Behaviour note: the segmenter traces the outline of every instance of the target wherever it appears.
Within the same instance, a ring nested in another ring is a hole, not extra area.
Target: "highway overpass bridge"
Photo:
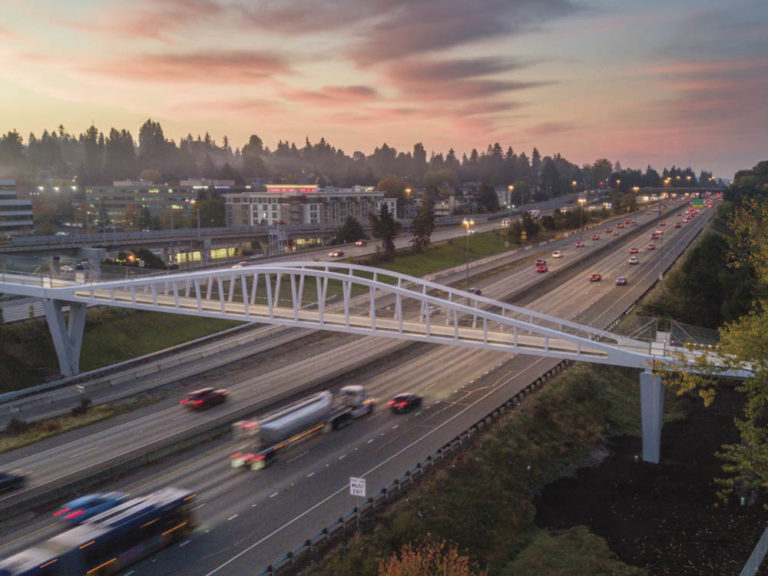
[[[655,366],[674,366],[697,371],[702,354],[660,343],[632,339],[414,277],[355,264],[320,262],[279,262],[244,267],[198,271],[114,281],[77,284],[54,280],[16,276],[3,276],[0,280],[0,292],[41,299],[63,375],[77,375],[87,306],[96,304],[135,309],[391,338],[484,349],[641,369],[641,389],[644,460],[659,461],[663,392],[661,377],[652,371]],[[743,378],[748,372],[727,369],[721,361],[722,375]]]

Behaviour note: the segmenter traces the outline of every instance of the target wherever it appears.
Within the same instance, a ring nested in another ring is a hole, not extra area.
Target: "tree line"
[[[544,200],[579,189],[605,187],[627,192],[636,187],[660,187],[668,177],[672,186],[693,186],[711,179],[711,173],[703,171],[697,176],[691,168],[667,167],[660,173],[649,165],[645,170],[627,169],[604,158],[580,167],[558,154],[543,157],[535,146],[531,153],[517,152],[510,146],[505,149],[498,143],[489,144],[485,151],[474,150],[459,157],[452,147],[447,154],[427,152],[422,143],[416,143],[411,151],[400,151],[384,143],[368,155],[356,150],[350,156],[321,138],[319,142],[305,141],[303,147],[281,139],[273,150],[267,147],[259,136],[251,135],[247,143],[233,149],[227,136],[219,145],[209,134],[183,137],[177,142],[166,137],[159,122],[149,119],[140,127],[137,140],[127,129],[112,128],[106,134],[92,125],[77,137],[61,126],[38,136],[31,132],[26,142],[15,129],[0,136],[0,175],[34,183],[59,179],[75,179],[80,186],[109,185],[116,180],[141,179],[157,183],[172,183],[188,178],[227,179],[238,183],[267,182],[312,183],[337,186],[374,185],[388,177],[399,177],[413,185],[439,189],[469,182],[493,187],[514,185],[513,202]]]

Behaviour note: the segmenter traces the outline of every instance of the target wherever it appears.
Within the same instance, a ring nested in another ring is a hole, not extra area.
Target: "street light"
[[[409,201],[412,190],[411,188],[405,188],[406,203],[404,209],[404,218],[406,221],[406,232],[409,233],[410,231],[410,220],[408,219],[409,205]]]
[[[578,202],[580,206],[580,224],[579,226],[580,230],[579,243],[582,244],[583,230],[583,209],[585,202],[586,204],[586,199],[584,198],[580,198],[579,197]]]
[[[467,292],[469,289],[469,238],[471,229],[475,223],[473,219],[469,218],[464,218],[462,222],[466,229],[466,286]]]
[[[512,195],[514,191],[514,185],[508,185],[509,199],[510,210],[509,217],[511,223],[512,214],[512,210],[514,209],[514,204],[512,199]]]

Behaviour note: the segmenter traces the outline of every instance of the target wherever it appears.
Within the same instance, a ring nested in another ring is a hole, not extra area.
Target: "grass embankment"
[[[81,370],[88,371],[154,352],[236,326],[237,322],[199,318],[181,315],[130,311],[117,308],[99,308],[88,310],[80,362]],[[46,321],[39,319],[20,324],[4,325],[0,331],[0,393],[26,388],[59,377],[58,362]]]
[[[491,429],[475,438],[474,445],[429,474],[401,500],[370,524],[371,531],[348,542],[302,573],[311,575],[358,576],[376,575],[379,562],[387,558],[406,543],[420,544],[431,538],[457,544],[459,549],[492,575],[515,576],[570,574],[641,575],[642,570],[622,564],[610,550],[604,540],[581,526],[556,535],[535,527],[533,497],[543,486],[560,477],[578,463],[587,463],[611,435],[639,433],[639,391],[637,371],[600,366],[577,365],[555,379]],[[667,396],[668,415],[679,416],[680,401],[672,395]]]

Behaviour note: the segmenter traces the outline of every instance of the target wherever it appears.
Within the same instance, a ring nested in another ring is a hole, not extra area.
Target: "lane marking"
[[[228,518],[228,522],[229,521],[233,520],[237,518],[239,514],[235,513],[237,514],[235,514]]]
[[[300,520],[335,497],[349,490],[349,483],[346,484],[326,497],[263,537],[245,548],[217,567],[208,572],[205,576],[211,576],[237,560],[261,544]],[[447,426],[460,417],[472,406],[470,405],[436,427],[431,429],[423,435],[360,475],[364,477],[384,466],[441,429]],[[519,376],[532,369],[538,364],[549,359],[542,358],[531,363],[527,368],[515,374]],[[479,403],[505,385],[505,382],[490,390],[482,397],[477,400],[475,404]]]

